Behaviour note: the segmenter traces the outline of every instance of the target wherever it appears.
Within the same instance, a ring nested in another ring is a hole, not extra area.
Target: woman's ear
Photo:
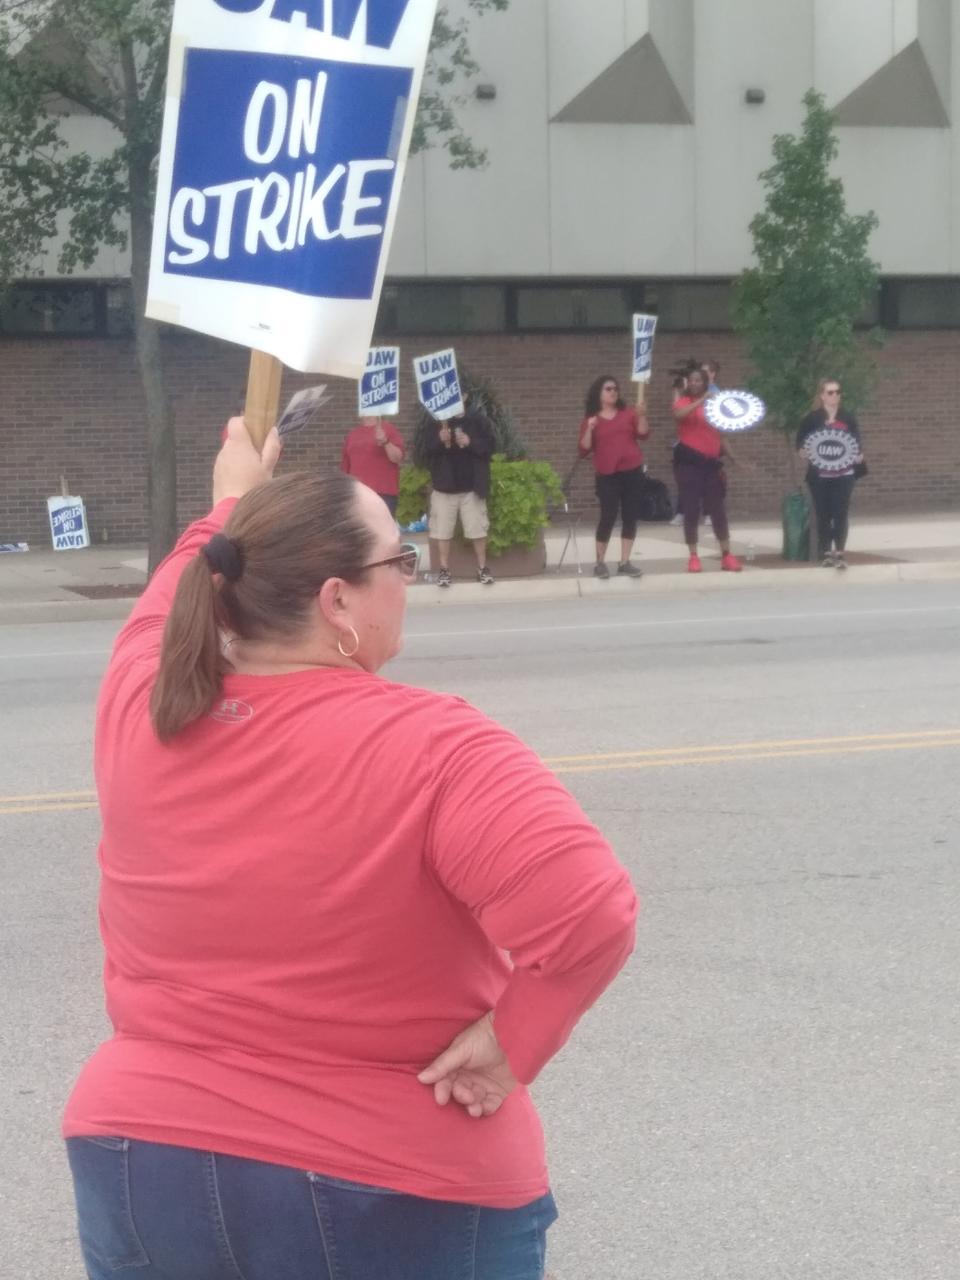
[[[322,615],[326,622],[337,628],[344,620],[349,611],[343,596],[343,591],[347,584],[340,578],[329,578],[323,584],[316,598],[317,604]]]

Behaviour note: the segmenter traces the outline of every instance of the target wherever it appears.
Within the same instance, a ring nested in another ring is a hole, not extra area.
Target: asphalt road
[[[551,1234],[550,1268],[560,1280],[821,1280],[954,1280],[960,1270],[960,1204],[958,798],[960,746],[960,600],[952,583],[861,586],[831,581],[821,589],[643,597],[519,605],[472,606],[417,610],[394,678],[461,693],[526,738],[561,774],[629,866],[645,900],[638,950],[629,968],[538,1083],[562,1218]],[[5,776],[0,792],[0,1044],[3,1091],[0,1095],[0,1276],[5,1280],[80,1280],[69,1189],[57,1136],[58,1113],[76,1068],[103,1032],[95,909],[97,820],[89,794],[91,714],[114,623],[55,624],[0,628],[0,740]]]

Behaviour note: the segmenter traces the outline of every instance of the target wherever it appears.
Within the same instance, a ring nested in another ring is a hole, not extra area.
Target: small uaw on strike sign
[[[283,363],[298,370],[360,379],[365,370],[437,0],[175,0],[147,315],[253,348],[245,417],[258,446],[276,421]]]

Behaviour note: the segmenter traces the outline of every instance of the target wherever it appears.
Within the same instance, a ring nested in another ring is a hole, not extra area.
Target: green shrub
[[[550,463],[521,460],[512,461],[501,455],[494,455],[491,468],[491,490],[489,498],[490,532],[488,538],[488,549],[493,557],[514,546],[533,547],[541,530],[549,524],[548,510],[551,505],[558,506],[564,501],[559,477]]]
[[[425,468],[418,466],[403,466],[400,471],[398,504],[396,517],[399,524],[408,525],[416,522],[429,510],[430,474]]]
[[[562,504],[563,494],[559,478],[550,463],[519,460],[511,461],[501,455],[494,455],[491,464],[491,490],[488,501],[490,528],[488,548],[491,555],[496,556],[513,546],[534,547],[539,531],[549,524],[548,508]],[[403,525],[413,523],[429,509],[430,473],[421,467],[407,466],[401,469],[397,521]]]

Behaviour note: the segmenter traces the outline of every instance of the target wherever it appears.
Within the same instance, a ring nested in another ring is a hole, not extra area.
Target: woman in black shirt
[[[849,507],[856,478],[865,473],[859,426],[854,415],[841,409],[841,388],[838,380],[830,378],[820,381],[812,409],[799,428],[796,444],[801,459],[807,463],[806,479],[815,508],[818,539],[818,557],[824,567],[846,570],[845,552],[849,525]]]

